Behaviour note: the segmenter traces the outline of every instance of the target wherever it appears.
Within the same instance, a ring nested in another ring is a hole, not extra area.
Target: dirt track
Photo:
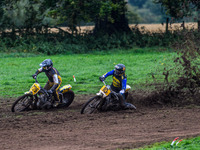
[[[186,138],[200,135],[200,127],[199,123],[200,109],[199,107],[191,108],[185,108],[177,107],[179,108],[159,107],[143,107],[140,105],[136,105],[138,109],[137,111],[132,111],[128,110],[124,111],[99,113],[100,114],[82,115],[80,113],[80,109],[85,100],[91,97],[91,95],[75,96],[75,100],[71,106],[65,110],[61,109],[46,111],[32,111],[14,114],[10,112],[10,106],[12,101],[1,100],[0,107],[0,149],[3,150],[60,150],[102,150],[107,149],[112,150],[119,148],[135,148],[161,141],[172,141],[175,137]]]

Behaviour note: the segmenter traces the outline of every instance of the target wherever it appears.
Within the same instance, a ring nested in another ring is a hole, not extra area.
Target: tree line
[[[36,33],[44,33],[48,32],[47,28],[61,25],[69,27],[72,32],[73,33],[77,32],[77,27],[85,23],[95,23],[94,33],[101,31],[112,33],[115,32],[125,32],[129,31],[128,22],[127,17],[134,22],[137,23],[142,18],[139,18],[137,12],[131,12],[127,10],[127,5],[127,1],[121,0],[100,0],[96,1],[90,0],[0,0],[0,30],[4,36],[6,29],[12,30],[12,34],[15,34],[16,30],[19,34]],[[158,12],[158,7],[163,14],[169,15],[166,17],[176,19],[174,20],[182,19],[196,13],[198,14],[196,20],[200,27],[200,2],[197,0],[129,0],[128,3],[133,6],[137,6],[138,8],[152,7],[150,1],[151,1],[158,5],[156,12]]]
[[[31,52],[51,54],[62,53],[67,53],[71,52],[76,53],[98,50],[105,50],[119,48],[127,49],[136,46],[142,47],[149,46],[168,46],[175,41],[183,40],[184,37],[177,34],[180,31],[164,34],[153,34],[149,32],[141,32],[136,26],[130,29],[129,25],[128,18],[139,22],[139,18],[136,12],[129,12],[127,7],[131,4],[137,4],[138,6],[143,8],[142,4],[143,0],[138,1],[134,0],[100,0],[96,1],[92,0],[1,0],[0,3],[0,50],[4,52],[10,52],[14,51],[21,52]],[[199,1],[191,0],[153,0],[154,3],[159,5],[161,10],[167,15],[167,19],[169,22],[169,18],[180,19],[199,12]],[[93,31],[89,31],[85,33],[78,32],[78,27],[84,24],[88,24],[93,22],[94,27]],[[58,28],[58,32],[51,32],[50,28]],[[62,30],[61,26],[67,27],[69,31]],[[198,24],[200,19],[197,18]],[[146,4],[150,0],[146,0]]]
[[[1,0],[0,5],[0,31],[4,33],[2,33],[3,36],[6,29],[11,29],[14,35],[17,29],[19,34],[30,33],[36,33],[47,32],[48,27],[53,27],[61,25],[67,26],[73,33],[77,31],[76,27],[80,25],[83,22],[87,23],[92,21],[95,25],[95,31],[104,30],[105,28],[107,32],[113,32],[118,31],[128,30],[127,28],[128,22],[125,17],[126,9],[126,2],[121,0],[102,0],[98,1],[88,0]]]
[[[166,14],[170,16],[167,19],[167,24],[170,17],[176,20],[181,19],[183,19],[185,17],[189,17],[196,13],[197,18],[194,18],[195,22],[196,20],[198,24],[198,30],[200,30],[200,1],[198,0],[154,0],[152,1],[158,4],[161,4],[162,8],[165,13]]]

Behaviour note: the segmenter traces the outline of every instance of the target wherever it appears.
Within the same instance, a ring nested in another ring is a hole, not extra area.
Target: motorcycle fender
[[[63,93],[65,93],[69,91],[72,87],[69,83],[68,85],[66,85],[60,88],[60,92]]]
[[[96,92],[96,95],[101,96],[103,98],[107,97],[107,95],[105,95],[105,93],[100,90],[97,94]]]
[[[102,96],[102,94],[103,93],[99,92],[95,94],[98,96]]]
[[[23,94],[32,94],[30,93],[32,92],[28,91]]]

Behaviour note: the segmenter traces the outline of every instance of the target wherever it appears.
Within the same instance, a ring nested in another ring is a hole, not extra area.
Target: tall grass
[[[102,85],[98,77],[113,69],[116,64],[121,63],[126,64],[126,72],[128,79],[128,84],[132,86],[133,89],[141,88],[145,86],[147,82],[153,82],[152,75],[153,73],[158,79],[163,80],[162,70],[165,66],[169,66],[173,65],[172,59],[176,54],[172,52],[162,52],[158,49],[135,49],[127,50],[114,50],[107,53],[105,52],[98,52],[91,54],[74,54],[70,55],[40,56],[35,56],[25,57],[24,54],[19,54],[18,57],[10,57],[10,55],[4,54],[0,61],[1,70],[0,71],[0,97],[16,97],[21,95],[30,88],[34,81],[31,76],[39,68],[39,64],[45,59],[49,58],[52,59],[55,68],[57,68],[60,73],[63,80],[62,85],[69,84],[73,85],[73,91],[77,94],[85,94],[96,93]],[[44,86],[47,80],[47,78],[44,73],[38,74],[38,79],[42,86]],[[106,80],[109,84],[112,82],[112,78],[108,77]],[[77,81],[78,82],[74,82],[73,75],[74,75]]]

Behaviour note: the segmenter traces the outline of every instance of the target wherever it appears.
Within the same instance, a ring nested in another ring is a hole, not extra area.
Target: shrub
[[[42,53],[50,55],[58,54],[79,53],[85,53],[93,51],[98,51],[116,49],[127,49],[135,47],[133,46],[142,47],[153,47],[155,46],[168,47],[172,45],[176,42],[180,43],[184,40],[184,36],[180,36],[181,31],[177,31],[165,33],[159,32],[161,33],[152,33],[144,29],[141,31],[136,27],[132,28],[131,32],[127,33],[116,33],[110,35],[106,33],[102,33],[96,34],[88,33],[72,35],[68,33],[53,33],[37,34],[25,35],[21,37],[16,35],[15,34],[15,39],[9,34],[3,38],[0,38],[0,44],[1,42],[0,48],[2,52],[21,52],[38,53]],[[198,32],[193,32],[195,36],[199,36]]]
[[[181,38],[171,46],[175,49],[176,49],[177,53],[177,57],[174,59],[175,67],[170,69],[164,68],[162,75],[163,73],[165,81],[157,86],[156,87],[156,92],[152,97],[153,100],[158,102],[159,101],[165,103],[169,103],[174,105],[181,104],[189,104],[194,103],[200,105],[199,95],[200,85],[200,66],[199,68],[200,60],[200,52],[199,33],[188,31],[184,31],[186,32],[179,32],[178,35],[183,38]]]

